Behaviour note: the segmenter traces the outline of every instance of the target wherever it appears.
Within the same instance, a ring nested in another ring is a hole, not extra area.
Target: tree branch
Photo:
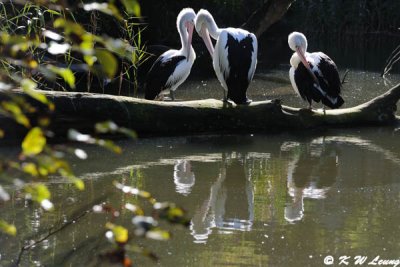
[[[227,104],[219,100],[212,99],[178,102],[160,102],[121,96],[101,95],[88,93],[41,91],[57,106],[51,117],[50,129],[58,136],[66,136],[68,129],[73,128],[80,131],[89,133],[93,132],[93,124],[100,121],[111,120],[120,126],[134,129],[140,135],[172,135],[218,133],[269,132],[304,129],[320,127],[350,127],[366,125],[384,125],[396,123],[396,104],[400,98],[400,83],[387,92],[365,103],[354,107],[334,110],[312,110],[289,107],[281,104],[279,100],[258,101],[245,106],[243,105]],[[23,137],[25,129],[18,131],[18,127],[10,119],[0,118],[2,128],[6,134],[5,138],[18,136]],[[29,99],[36,106],[42,106],[33,100]],[[16,95],[25,95],[20,91],[15,91]],[[0,102],[5,98],[4,94],[0,94]]]
[[[241,27],[246,29],[254,33],[258,38],[272,25],[278,21],[284,16],[291,5],[295,0],[268,0],[264,2],[263,6],[253,13],[245,23]]]

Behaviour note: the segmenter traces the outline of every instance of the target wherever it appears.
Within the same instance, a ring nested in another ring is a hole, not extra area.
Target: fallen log
[[[94,123],[102,121],[111,120],[121,126],[133,129],[141,136],[148,135],[173,135],[219,133],[234,133],[275,132],[279,131],[308,129],[321,127],[325,128],[379,125],[393,125],[399,121],[395,114],[397,101],[400,97],[400,83],[382,95],[355,107],[333,110],[312,110],[295,108],[282,105],[279,100],[254,101],[249,105],[237,105],[212,99],[178,102],[166,102],[152,101],[128,97],[99,94],[70,92],[42,91],[55,105],[56,109],[51,115],[51,122],[50,129],[59,136],[65,136],[66,132],[71,128],[88,133],[93,132]],[[23,136],[26,130],[4,117],[0,117],[0,124],[6,135],[14,137]],[[0,94],[0,102],[7,98],[7,94]],[[33,105],[40,106],[35,100],[27,98]],[[25,96],[21,91],[15,90],[13,94]]]

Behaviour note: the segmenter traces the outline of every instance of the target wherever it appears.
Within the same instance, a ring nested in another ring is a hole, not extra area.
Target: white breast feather
[[[223,30],[220,34],[220,35],[216,43],[213,58],[213,66],[218,79],[225,90],[227,91],[228,89],[225,79],[225,77],[229,77],[230,69],[228,61],[228,48],[226,47],[227,41],[227,36],[228,34],[226,30]]]
[[[250,68],[248,74],[248,78],[249,82],[252,80],[254,75],[257,63],[257,59],[258,47],[257,39],[255,35],[251,33],[251,37],[253,41],[252,42],[253,49],[251,63]],[[248,31],[247,34],[249,34]]]
[[[174,91],[186,80],[190,73],[191,69],[192,66],[196,57],[195,53],[192,47],[191,48],[191,53],[190,51],[189,61],[185,60],[182,60],[176,67],[174,71],[167,81],[166,84],[167,89],[162,92],[165,93],[170,90]],[[184,55],[185,56],[182,51],[175,50],[171,50],[166,52],[166,53],[172,51],[171,55],[174,56],[180,56]]]
[[[294,75],[295,71],[295,67],[292,66],[289,71],[289,75],[292,86],[295,92],[300,96],[301,96],[299,92],[298,88],[296,84]]]

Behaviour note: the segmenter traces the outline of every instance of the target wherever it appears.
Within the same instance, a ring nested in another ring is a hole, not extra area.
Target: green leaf
[[[106,76],[111,79],[114,78],[118,68],[118,63],[116,59],[113,54],[105,50],[101,49],[96,49],[95,51],[95,55],[99,61]]]
[[[31,176],[35,176],[35,177],[39,175],[39,174],[36,164],[29,162],[31,163],[24,163],[22,164],[22,168],[23,172],[30,174]]]
[[[83,190],[85,189],[85,185],[83,181],[81,179],[74,177],[76,178],[72,179],[72,181],[77,189],[82,191]]]
[[[117,154],[121,154],[122,152],[122,150],[120,146],[116,145],[113,141],[109,140],[105,140],[99,139],[101,140],[98,140],[97,144],[104,147]]]
[[[125,243],[128,241],[128,237],[129,237],[128,231],[125,227],[117,225],[115,225],[111,223],[107,223],[106,226],[106,228],[110,229],[113,233],[115,241],[119,243]]]
[[[162,241],[170,239],[171,235],[168,231],[163,230],[159,229],[155,229],[146,232],[146,237],[151,239],[158,240]]]
[[[63,78],[66,83],[73,89],[75,88],[75,76],[71,70],[66,68],[61,68],[50,65],[49,67],[48,65],[49,70]]]
[[[140,5],[137,0],[122,0],[123,4],[124,4],[125,8],[129,14],[132,14],[138,17],[142,16],[141,15],[141,10]]]
[[[37,202],[40,202],[51,197],[51,194],[46,185],[39,183],[35,184],[33,184],[25,186],[25,191],[31,198],[33,200]]]
[[[118,182],[115,182],[113,183],[115,187],[123,192],[123,193],[128,194],[136,195],[146,199],[150,202],[154,204],[156,203],[156,201],[149,192],[141,190],[138,189],[133,187],[127,186]]]
[[[17,231],[16,232],[16,227],[13,225],[6,222],[2,220],[0,220],[0,230],[10,235],[15,236]]]
[[[96,123],[95,128],[96,132],[104,134],[105,133],[113,133],[118,132],[123,134],[134,139],[135,139],[137,138],[137,134],[133,131],[127,128],[121,127],[120,127],[112,121],[104,121],[106,122],[102,122]]]
[[[118,127],[114,122],[110,121],[106,121],[104,122],[100,122],[95,124],[95,129],[97,133],[107,133],[112,132],[112,133],[118,130]]]
[[[81,52],[84,56],[88,55],[89,56],[93,56],[94,52],[94,40],[93,35],[87,33],[83,35],[82,36],[83,41],[80,43],[79,47]],[[93,59],[94,63],[96,60],[97,59]]]
[[[143,216],[144,216],[144,212],[142,208],[140,206],[129,203],[126,203],[124,207],[126,209],[130,211],[136,215]]]
[[[38,127],[33,127],[28,133],[22,143],[22,147],[23,153],[24,154],[28,156],[36,155],[42,152],[46,144],[46,138],[43,133],[41,129]]]
[[[136,132],[127,128],[121,127],[120,129],[119,127],[119,132],[133,139],[136,139],[137,137],[137,136]]]
[[[35,82],[30,79],[23,79],[21,82],[21,86],[24,92],[30,96],[31,97],[44,104],[48,105],[49,103],[48,99],[47,98],[44,94],[41,93],[36,91],[37,85]]]
[[[25,188],[26,196],[36,202],[41,204],[41,205],[45,210],[49,210],[53,209],[53,203],[49,200],[51,196],[50,192],[47,187],[46,185],[39,183],[37,184],[33,184],[25,186]]]
[[[60,168],[58,171],[60,174],[61,175],[65,177],[73,183],[77,189],[82,191],[83,190],[85,189],[85,185],[83,181],[75,176],[72,172],[67,170],[64,168]]]
[[[90,55],[84,55],[84,60],[89,67],[92,67],[96,61],[98,59],[94,56]]]
[[[30,123],[28,118],[24,115],[21,109],[16,103],[7,101],[3,101],[1,104],[1,107],[6,111],[12,114],[9,114],[14,118],[16,122],[28,128],[30,127]]]
[[[60,12],[50,9],[48,9],[43,12],[46,13],[46,12],[51,14],[52,15],[57,15],[61,16],[62,14]]]
[[[62,18],[59,18],[55,20],[53,24],[55,28],[64,28],[65,32],[66,35],[70,35],[72,33],[77,34],[75,35],[82,36],[86,32],[83,27],[79,24],[71,21],[66,20]]]

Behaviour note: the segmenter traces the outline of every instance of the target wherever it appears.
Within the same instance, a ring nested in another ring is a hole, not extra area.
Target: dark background
[[[288,64],[291,52],[287,44],[287,35],[294,30],[303,32],[309,40],[309,51],[323,51],[335,59],[338,65],[357,68],[380,71],[389,55],[400,43],[400,14],[400,0],[303,0],[294,2],[282,20],[272,26],[259,37],[259,43],[258,70],[278,67],[281,63]],[[213,15],[219,27],[239,27],[245,23],[251,14],[263,5],[265,1],[257,0],[245,0],[223,1],[218,0],[190,1],[147,0],[140,2],[142,8],[143,22],[146,26],[143,37],[149,47],[153,45],[163,45],[175,48],[180,48],[179,38],[176,28],[176,16],[183,7],[191,7],[197,12],[201,7],[209,10]],[[193,42],[197,55],[197,60],[193,72],[199,72],[197,67],[201,66],[203,54],[207,56],[204,45],[199,37],[195,36]]]

